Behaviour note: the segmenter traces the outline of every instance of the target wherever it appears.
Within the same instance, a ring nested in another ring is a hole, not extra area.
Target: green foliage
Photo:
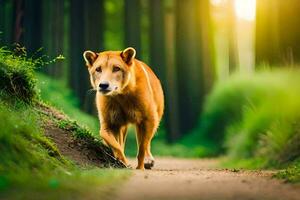
[[[16,45],[14,52],[8,50],[4,48],[0,48],[0,75],[1,79],[0,84],[0,94],[2,98],[5,98],[11,101],[20,100],[27,103],[31,103],[37,97],[37,93],[35,87],[36,83],[36,79],[34,75],[34,70],[38,67],[45,65],[51,64],[59,60],[63,59],[65,58],[61,55],[51,60],[46,60],[46,57],[34,58],[35,57],[28,58],[26,52],[26,48]]]
[[[83,125],[87,127],[92,131],[93,135],[98,135],[99,129],[99,122],[97,118],[85,113],[79,109],[79,101],[68,87],[62,82],[58,80],[51,79],[51,78],[45,75],[38,73],[37,76],[37,87],[42,100],[54,106],[73,118],[75,120],[81,124],[79,125]]]
[[[24,57],[20,56],[13,55],[10,51],[0,48],[0,75],[1,79],[0,84],[0,94],[3,99],[4,97],[12,99],[19,99],[24,101],[28,103],[37,95],[34,88],[35,84],[35,80],[33,76],[33,71],[35,67],[35,63],[30,60],[26,60]]]
[[[0,147],[1,151],[0,160],[0,174],[12,183],[17,184],[21,183],[24,179],[23,175],[32,174],[36,171],[35,175],[39,178],[43,177],[43,172],[52,170],[60,172],[64,171],[62,167],[71,168],[72,164],[61,157],[61,156],[54,144],[43,135],[37,121],[37,115],[30,109],[25,107],[17,110],[8,109],[8,105],[1,102],[0,107],[0,115],[1,119],[5,119],[5,123],[0,123]]]
[[[120,1],[121,0],[106,0],[105,2],[104,0],[104,5],[106,14],[105,27],[104,35],[105,49],[114,50],[120,50],[124,49],[123,40],[124,42],[123,34],[119,34],[123,32],[124,28],[123,20],[124,14],[122,7],[124,6],[124,0]]]
[[[275,175],[275,177],[287,180],[289,182],[300,182],[300,160],[299,160],[295,162],[287,168],[288,169],[283,170]]]
[[[55,144],[46,137],[45,137],[39,124],[40,117],[32,107],[24,105],[14,108],[9,104],[0,101],[0,118],[5,119],[5,123],[0,123],[0,192],[0,199],[41,199],[42,196],[43,199],[74,198],[82,199],[91,194],[98,196],[89,198],[90,199],[97,199],[102,195],[106,187],[112,184],[117,180],[128,177],[129,173],[123,170],[118,171],[106,170],[94,168],[81,169],[70,161],[61,156]],[[100,186],[103,190],[98,190]]]
[[[262,72],[247,76],[241,75],[236,75],[226,82],[218,84],[212,93],[208,98],[204,108],[204,113],[202,116],[199,131],[205,139],[215,143],[217,151],[221,151],[225,148],[229,156],[234,159],[254,159],[262,160],[261,165],[270,166],[278,166],[292,161],[300,157],[299,126],[300,112],[300,72],[295,70],[285,71]]]

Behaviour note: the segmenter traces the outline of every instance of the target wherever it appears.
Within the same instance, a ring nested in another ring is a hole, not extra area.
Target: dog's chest
[[[120,101],[115,101],[111,102],[111,103],[108,110],[110,116],[109,116],[111,124],[117,124],[121,125],[129,123],[139,123],[142,119],[142,110],[137,101],[134,100],[136,99],[123,99]]]

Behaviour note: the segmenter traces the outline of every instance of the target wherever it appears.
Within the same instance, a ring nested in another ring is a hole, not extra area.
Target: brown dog
[[[90,74],[90,80],[93,87],[97,92],[96,97],[96,102],[101,126],[100,131],[100,135],[109,146],[112,147],[115,156],[125,164],[129,165],[124,153],[127,128],[130,123],[135,124],[137,133],[136,135],[138,147],[138,164],[137,169],[151,168],[154,164],[154,160],[150,148],[152,139],[158,127],[163,114],[164,106],[164,98],[162,88],[159,80],[148,66],[135,58],[136,50],[130,47],[122,51],[107,51],[99,53],[95,53],[91,51],[85,51],[83,55]]]

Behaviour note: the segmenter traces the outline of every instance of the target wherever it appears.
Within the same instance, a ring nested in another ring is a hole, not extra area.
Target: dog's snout
[[[101,90],[105,90],[108,89],[109,85],[110,84],[106,82],[104,83],[100,83],[99,86]]]

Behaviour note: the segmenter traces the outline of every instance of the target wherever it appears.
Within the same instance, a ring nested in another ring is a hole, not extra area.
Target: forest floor
[[[259,170],[238,170],[220,169],[218,166],[220,160],[214,159],[189,159],[167,158],[157,158],[155,169],[143,171],[133,170],[133,175],[127,181],[120,183],[116,189],[116,193],[110,196],[110,199],[126,199],[130,200],[141,199],[145,200],[150,199],[192,199],[215,200],[256,200],[260,199],[265,200],[300,200],[300,185],[286,183],[271,176],[277,171]],[[135,160],[131,160],[132,167],[136,165]]]
[[[178,158],[158,157],[156,161],[154,169],[142,171],[138,170],[127,170],[131,176],[117,180],[108,187],[100,186],[102,195],[100,199],[106,199],[110,200],[119,199],[130,200],[141,199],[145,200],[152,199],[192,199],[215,200],[256,200],[260,199],[265,200],[296,200],[300,199],[300,184],[290,184],[272,177],[279,171],[265,170],[252,170],[224,169],[220,168],[220,159],[182,159]],[[89,149],[84,141],[79,141],[70,135],[69,131],[58,128],[53,122],[48,121],[45,131],[45,135],[51,138],[63,155],[71,159],[81,165],[95,165],[102,162],[92,149]],[[44,109],[44,112],[53,116],[58,119],[63,119],[65,118],[55,111]],[[85,199],[99,199],[99,197],[86,192]],[[136,159],[130,159],[131,166],[136,167]]]

